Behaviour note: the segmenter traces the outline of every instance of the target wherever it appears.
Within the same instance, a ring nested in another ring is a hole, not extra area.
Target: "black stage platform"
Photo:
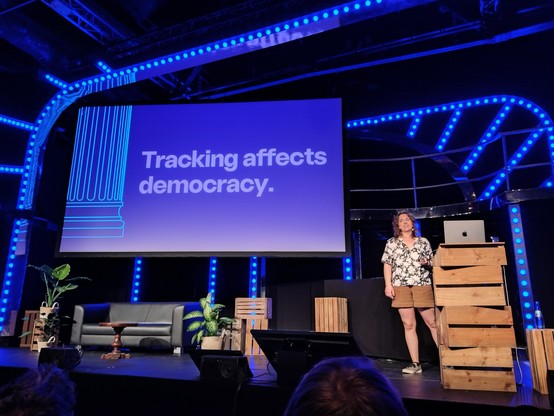
[[[275,372],[263,356],[250,356],[247,361],[254,377],[242,383],[227,381],[208,382],[199,380],[199,371],[187,352],[179,355],[168,352],[131,351],[131,359],[107,360],[99,358],[104,351],[85,351],[80,363],[69,372],[77,387],[77,401],[76,416],[101,415],[209,415],[247,416],[252,415],[281,416],[292,389],[277,385]],[[423,363],[423,374],[401,375],[401,369],[406,362],[378,358],[374,359],[399,390],[411,415],[454,414],[490,414],[498,415],[554,415],[547,395],[542,395],[533,390],[528,360],[522,359],[515,360],[517,392],[511,393],[482,391],[446,390],[441,387],[438,363]],[[39,353],[25,348],[7,347],[0,349],[0,383],[6,383],[28,368],[38,365]]]

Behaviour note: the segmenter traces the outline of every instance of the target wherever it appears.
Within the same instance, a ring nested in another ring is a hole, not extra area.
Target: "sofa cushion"
[[[147,336],[167,336],[171,335],[171,324],[161,324],[143,323],[139,323],[139,325],[135,327],[133,326],[127,327],[122,331],[122,336],[140,335]],[[94,324],[82,324],[82,335],[115,335],[113,328],[101,326],[98,323]]]
[[[180,304],[174,303],[158,303],[154,304],[150,303],[111,303],[110,306],[109,318],[111,322],[157,322],[170,324],[174,309]]]

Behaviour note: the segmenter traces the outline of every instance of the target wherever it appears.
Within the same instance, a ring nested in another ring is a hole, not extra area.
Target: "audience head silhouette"
[[[375,365],[369,357],[333,357],[320,361],[303,377],[290,398],[284,416],[409,416],[401,397],[389,380]]]
[[[37,369],[30,369],[9,383],[0,388],[0,415],[5,416],[73,416],[76,402],[75,387],[73,382],[65,371],[52,364],[40,364]]]

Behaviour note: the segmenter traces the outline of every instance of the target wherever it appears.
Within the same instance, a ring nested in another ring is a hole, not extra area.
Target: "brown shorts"
[[[395,296],[392,302],[392,307],[395,308],[414,307],[418,308],[435,307],[434,298],[432,286],[427,285],[425,286],[394,286]]]

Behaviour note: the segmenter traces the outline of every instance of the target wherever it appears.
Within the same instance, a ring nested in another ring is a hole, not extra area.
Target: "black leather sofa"
[[[133,347],[163,349],[173,349],[174,352],[179,353],[181,348],[190,346],[193,333],[186,332],[186,327],[190,322],[183,322],[183,317],[192,310],[201,310],[199,302],[109,302],[105,303],[85,304],[75,305],[72,324],[70,341],[72,345],[84,347],[90,346],[101,347],[110,347],[114,339],[115,334],[113,328],[100,326],[99,322],[128,322],[135,323],[139,325],[126,327],[121,335],[121,340],[124,347]]]

